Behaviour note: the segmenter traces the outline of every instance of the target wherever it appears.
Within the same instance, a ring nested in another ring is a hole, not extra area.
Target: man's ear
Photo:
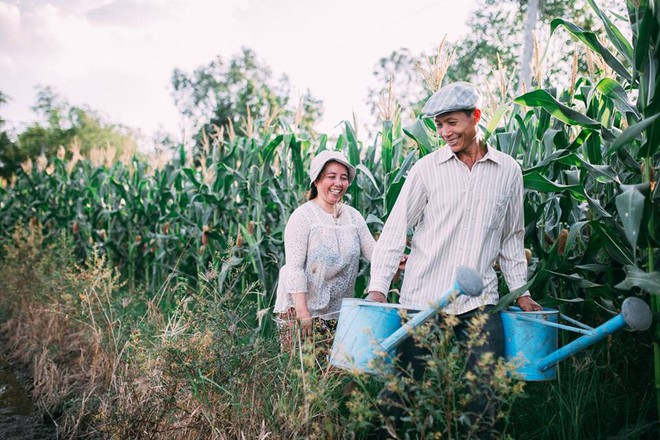
[[[475,123],[476,125],[480,121],[481,115],[481,110],[478,108],[473,111],[473,115]]]

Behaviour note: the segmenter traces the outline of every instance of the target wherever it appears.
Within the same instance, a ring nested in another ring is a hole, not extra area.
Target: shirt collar
[[[456,158],[456,155],[452,152],[450,148],[445,145],[437,150],[437,163],[443,163],[447,161],[452,158]],[[501,164],[501,153],[493,148],[486,144],[486,153],[480,161],[490,160],[498,164]]]

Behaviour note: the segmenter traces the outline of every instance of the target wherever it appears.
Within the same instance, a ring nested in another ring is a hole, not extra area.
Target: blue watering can
[[[330,364],[350,371],[378,374],[379,372],[374,361],[379,358],[384,361],[381,368],[389,370],[398,345],[408,336],[411,329],[422,324],[433,317],[451,301],[459,295],[479,296],[483,289],[482,277],[473,269],[462,266],[457,268],[455,285],[443,294],[430,308],[416,313],[412,319],[402,326],[402,312],[407,308],[397,304],[390,304],[354,299],[343,299],[338,322],[330,357]]]
[[[623,302],[621,313],[595,329],[561,314],[556,310],[544,308],[541,312],[523,312],[519,307],[511,307],[506,311],[500,312],[505,340],[505,359],[516,363],[516,372],[521,379],[529,381],[549,380],[556,378],[556,364],[579,351],[623,328],[639,331],[648,329],[652,321],[652,314],[648,305],[641,299],[630,297]],[[464,266],[457,268],[455,284],[428,309],[418,312],[403,325],[402,312],[405,308],[397,304],[387,304],[355,299],[344,299],[340,311],[338,324],[330,357],[331,365],[357,372],[376,374],[383,370],[390,370],[397,346],[408,336],[411,329],[429,320],[458,295],[479,296],[484,288],[480,275],[473,269]],[[578,332],[584,335],[558,350],[558,332],[559,328]],[[375,366],[377,358],[384,361],[380,370]],[[575,326],[559,324],[559,317]]]
[[[505,338],[505,360],[514,362],[516,372],[521,379],[529,381],[551,380],[556,378],[556,364],[579,351],[624,328],[636,331],[646,330],[650,327],[652,320],[652,313],[648,305],[640,298],[630,297],[623,301],[621,313],[596,328],[592,328],[568,317],[555,310],[545,308],[539,312],[523,312],[519,307],[511,307],[507,310],[500,312]],[[584,335],[558,349],[558,329],[568,330]],[[574,325],[559,324],[559,318]]]

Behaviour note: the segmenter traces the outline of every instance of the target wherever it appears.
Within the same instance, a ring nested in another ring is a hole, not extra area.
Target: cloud
[[[172,5],[182,2],[177,1],[168,3],[155,1],[116,0],[88,11],[86,15],[92,23],[100,25],[109,25],[130,27],[147,25],[151,22],[156,22],[163,18],[171,17]]]

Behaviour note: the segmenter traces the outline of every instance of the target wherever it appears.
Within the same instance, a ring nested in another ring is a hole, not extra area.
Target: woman
[[[310,168],[311,187],[307,197],[308,201],[293,211],[287,223],[284,236],[286,265],[281,268],[274,313],[277,318],[283,351],[290,350],[295,340],[296,322],[300,327],[303,338],[312,336],[326,347],[330,347],[337,319],[343,298],[352,298],[361,255],[369,262],[375,242],[361,214],[353,208],[342,203],[343,197],[355,177],[356,170],[340,152],[327,150],[319,153],[312,161]]]

